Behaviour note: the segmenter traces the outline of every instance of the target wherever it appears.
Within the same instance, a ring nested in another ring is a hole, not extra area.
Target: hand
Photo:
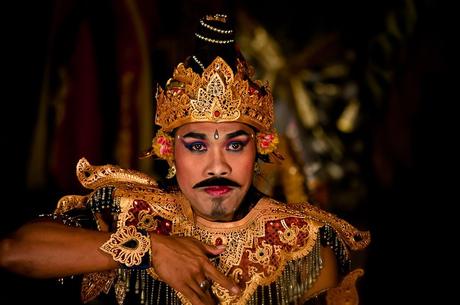
[[[156,272],[161,279],[177,291],[181,292],[193,305],[211,305],[215,303],[210,293],[210,289],[206,290],[200,287],[200,283],[206,280],[219,283],[223,287],[227,289],[234,294],[239,293],[239,289],[233,281],[222,274],[216,268],[208,259],[209,255],[217,255],[225,251],[225,247],[217,247],[205,244],[195,239],[188,237],[180,237],[151,234],[152,254],[152,264]]]

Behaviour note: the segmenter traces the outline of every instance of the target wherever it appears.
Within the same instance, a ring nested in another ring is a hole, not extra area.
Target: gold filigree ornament
[[[285,230],[283,231],[278,231],[280,241],[289,245],[294,246],[297,240],[298,232],[299,234],[299,229],[298,227],[294,225],[290,227],[286,224],[285,220],[281,220],[281,224]]]
[[[109,240],[100,247],[101,250],[111,255],[115,261],[119,262],[129,267],[141,264],[143,256],[150,250],[150,239],[139,232],[137,230],[135,226],[120,227],[116,232],[112,234]]]
[[[186,68],[181,62],[176,68],[171,79],[167,83],[165,91],[159,87],[156,97],[157,101],[157,111],[155,121],[157,125],[161,126],[164,132],[170,132],[175,128],[187,123],[196,122],[242,122],[252,126],[263,132],[272,132],[274,117],[273,99],[269,85],[256,80],[248,81],[250,76],[246,65],[238,61],[237,71],[235,75],[229,65],[220,57],[216,57],[212,63],[207,67],[201,75],[194,72],[191,68]]]
[[[107,185],[117,185],[126,183],[137,184],[153,187],[158,186],[158,183],[151,177],[146,174],[134,170],[122,168],[111,164],[100,166],[91,165],[86,158],[81,158],[78,162],[76,169],[77,177],[83,187],[90,189],[96,189],[99,187]],[[69,202],[69,199],[65,200]],[[64,205],[64,202],[60,203]],[[78,199],[73,199],[74,201]]]
[[[155,230],[158,226],[158,220],[156,220],[152,214],[150,214],[143,210],[141,210],[138,215],[139,221],[137,225],[139,228],[147,231],[151,231]]]
[[[262,245],[256,247],[255,251],[251,250],[246,250],[247,254],[248,254],[248,258],[251,262],[260,264],[266,266],[268,266],[270,262],[270,258],[272,257],[273,253],[273,246],[269,244],[264,241],[262,241]]]

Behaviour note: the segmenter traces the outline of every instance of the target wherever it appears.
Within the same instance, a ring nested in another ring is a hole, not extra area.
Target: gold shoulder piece
[[[86,188],[91,189],[95,189],[102,185],[111,184],[116,184],[121,182],[125,182],[145,185],[148,186],[158,186],[157,182],[151,177],[143,173],[133,170],[124,169],[118,166],[112,165],[94,166],[89,163],[85,158],[81,158],[77,164],[76,171],[77,176],[81,184]]]
[[[78,208],[81,208],[85,206],[87,200],[87,196],[71,195],[67,195],[65,196],[64,196],[58,201],[57,206],[54,212],[54,213],[59,215],[64,213],[70,210]]]
[[[364,274],[363,269],[355,269],[345,276],[341,282],[337,287],[329,289],[326,296],[327,305],[341,305],[345,304],[348,305],[359,305],[359,296],[356,287],[356,280]]]
[[[307,203],[301,203],[291,204],[288,205],[298,210],[304,210],[309,218],[316,220],[329,225],[333,227],[337,231],[339,235],[349,247],[353,250],[360,250],[366,248],[369,244],[371,240],[371,236],[369,231],[361,231],[357,229],[344,220],[330,213],[320,209],[319,208]]]

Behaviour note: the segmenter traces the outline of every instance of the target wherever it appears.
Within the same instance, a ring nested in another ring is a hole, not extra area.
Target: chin
[[[220,222],[227,221],[232,221],[234,214],[234,213],[230,211],[215,209],[217,210],[213,210],[208,214],[205,216],[209,217],[207,218],[213,221],[222,221]]]

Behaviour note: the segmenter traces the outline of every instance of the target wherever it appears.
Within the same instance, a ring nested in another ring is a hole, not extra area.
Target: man
[[[258,163],[279,157],[276,151],[277,135],[273,128],[273,99],[268,86],[252,79],[251,69],[234,47],[233,31],[228,25],[227,15],[208,15],[200,20],[200,29],[195,35],[201,44],[186,64],[179,64],[164,91],[160,88],[157,94],[156,124],[160,126],[149,153],[167,161],[170,166],[168,178],[176,176],[178,188],[163,189],[151,178],[141,173],[109,165],[92,167],[84,158],[77,165],[78,178],[84,187],[94,190],[87,196],[66,196],[60,200],[55,213],[22,227],[12,237],[2,241],[0,249],[1,266],[18,273],[34,277],[64,277],[82,273],[82,298],[85,303],[104,293],[114,293],[118,304],[292,304],[327,302],[331,304],[358,303],[354,282],[363,271],[350,272],[349,249],[361,249],[369,243],[369,233],[358,231],[342,220],[307,204],[283,204],[266,197],[252,186],[253,173]]]

